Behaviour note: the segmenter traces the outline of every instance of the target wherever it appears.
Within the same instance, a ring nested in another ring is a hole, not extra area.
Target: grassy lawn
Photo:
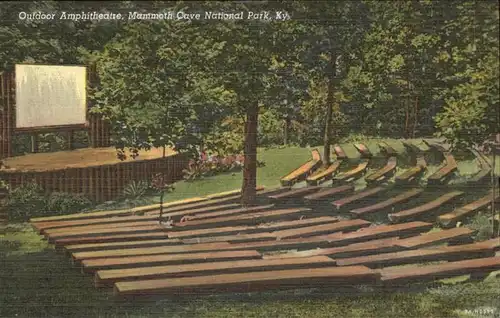
[[[500,315],[500,279],[492,275],[482,282],[455,283],[460,279],[447,280],[444,286],[425,288],[412,287],[410,292],[372,290],[361,287],[353,289],[310,290],[244,295],[215,296],[195,298],[152,300],[148,302],[120,303],[113,300],[110,290],[95,290],[92,278],[72,268],[66,256],[57,253],[26,224],[10,225],[6,234],[0,237],[0,317],[288,317],[494,317],[490,315],[480,316],[481,311],[488,312],[496,311],[496,316]],[[292,148],[260,150],[259,157],[267,165],[258,169],[258,184],[268,187],[278,186],[280,178],[310,158],[310,149]],[[194,182],[178,182],[176,190],[168,195],[168,201],[236,189],[241,186],[241,173],[221,175]],[[465,161],[460,163],[460,173],[468,174],[477,171],[475,164]],[[345,144],[345,150],[349,156],[357,156],[354,147]],[[374,142],[367,144],[372,152],[379,152]],[[150,203],[158,198],[149,198]]]

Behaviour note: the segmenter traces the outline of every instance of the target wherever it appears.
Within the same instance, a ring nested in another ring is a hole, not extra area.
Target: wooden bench
[[[468,181],[469,184],[480,184],[491,181],[491,174],[492,166],[491,164],[485,155],[483,155],[481,151],[475,149],[471,149],[471,151],[475,156],[480,168],[480,171],[470,179]]]
[[[396,223],[420,217],[434,211],[447,203],[451,202],[462,196],[464,193],[460,191],[451,191],[429,202],[411,209],[406,210],[395,213],[392,213],[387,216],[392,223]]]
[[[388,190],[388,188],[380,186],[378,187],[371,188],[360,191],[359,191],[352,195],[332,202],[332,205],[336,207],[337,210],[347,206],[358,202],[362,200],[370,198],[376,195],[384,192]]]
[[[325,255],[336,259],[343,258],[347,258],[367,255],[393,252],[403,250],[401,246],[396,245],[398,238],[394,238],[382,239],[352,244],[344,246],[329,248],[315,248],[317,249],[299,251],[280,254],[272,255],[264,255],[262,259],[278,259],[301,258],[307,258]]]
[[[489,206],[494,198],[497,202],[500,197],[498,193],[493,198],[493,194],[490,190],[490,193],[480,199],[465,205],[456,209],[449,213],[438,216],[438,221],[442,227],[451,227],[455,226],[457,222],[462,220],[468,217]]]
[[[223,251],[179,254],[167,254],[143,256],[136,256],[109,258],[86,259],[81,262],[82,266],[82,272],[89,273],[104,269],[113,269],[137,267],[157,265],[170,265],[207,262],[228,261],[240,260],[261,259],[261,254],[256,251],[248,250],[244,251]]]
[[[108,211],[104,211],[85,213],[80,213],[57,216],[33,218],[29,220],[33,225],[34,223],[58,221],[63,221],[83,219],[108,218],[115,216],[128,216],[138,214],[142,214],[159,209],[159,204],[155,204],[153,205],[145,206],[128,209]],[[202,206],[205,204],[217,204],[218,195],[219,196],[227,197],[227,192],[220,194],[216,194],[206,197],[197,197],[185,199],[177,201],[167,202],[163,204],[163,207],[171,210],[175,210],[192,208],[192,204],[198,204]],[[256,189],[258,192],[264,190],[265,187],[259,186]],[[241,190],[233,190],[235,193]],[[203,201],[211,201],[209,203]]]
[[[91,231],[72,232],[72,231],[65,232],[52,234],[47,236],[48,242],[53,243],[59,241],[63,239],[78,238],[83,238],[87,237],[90,238],[100,236],[106,236],[123,235],[132,234],[141,235],[149,233],[159,233],[163,232],[167,236],[168,229],[165,227],[157,224],[155,225],[135,227],[129,227],[96,229]]]
[[[345,172],[338,174],[337,176],[333,177],[333,183],[341,182],[345,183],[353,181],[359,178],[365,173],[367,169],[369,164],[369,160],[363,160],[354,168]]]
[[[373,155],[367,146],[361,143],[357,143],[353,144],[356,149],[360,154],[362,159],[370,159],[374,156]]]
[[[68,253],[84,252],[105,250],[108,249],[121,249],[134,248],[145,247],[168,246],[175,246],[183,244],[180,239],[159,239],[155,240],[135,241],[118,242],[98,243],[77,244],[64,246],[65,251]]]
[[[279,209],[254,213],[239,215],[218,217],[209,219],[188,221],[184,222],[174,223],[174,227],[186,229],[199,229],[215,227],[240,225],[259,224],[272,220],[279,220],[289,218],[291,217],[297,219],[302,215],[310,213],[311,209],[305,208],[287,208],[283,209]]]
[[[272,232],[276,237],[280,239],[295,238],[311,236],[315,236],[319,235],[332,233],[342,231],[350,231],[359,229],[368,226],[372,223],[362,220],[345,220],[338,222],[312,226],[295,229],[292,229]]]
[[[337,222],[339,218],[327,216],[322,217],[308,218],[302,220],[284,221],[260,224],[255,226],[244,226],[222,227],[194,230],[180,231],[170,232],[168,237],[175,238],[200,237],[234,234],[239,233],[253,233],[272,230],[281,230],[304,227],[305,226],[316,225],[320,224]]]
[[[380,279],[380,274],[363,266],[355,266],[342,268],[334,267],[272,271],[215,275],[177,278],[115,283],[114,294],[120,296],[159,295],[201,295],[221,292],[224,293],[266,291],[266,290],[306,288],[334,286],[342,286],[356,284],[374,284]]]
[[[458,167],[456,162],[453,156],[447,147],[444,146],[437,143],[433,143],[428,141],[424,139],[423,141],[429,148],[434,150],[434,151],[442,153],[444,160],[444,164],[434,173],[428,177],[427,181],[429,185],[442,184],[448,181],[454,172],[458,171]]]
[[[314,149],[312,152],[312,159],[302,165],[287,175],[281,178],[280,182],[282,186],[291,186],[296,183],[304,180],[314,171],[322,164],[321,156],[318,150]]]
[[[468,228],[454,228],[446,230],[424,233],[420,235],[402,240],[399,240],[397,243],[399,246],[410,249],[417,248],[422,248],[428,246],[442,243],[447,242],[452,244],[463,243],[472,243],[472,236],[477,232]]]
[[[342,163],[342,161],[338,160],[336,160],[325,169],[323,170],[319,170],[315,173],[314,173],[306,179],[307,184],[313,186],[319,185],[327,181],[332,179],[339,169]]]
[[[308,203],[316,202],[320,202],[342,195],[348,194],[353,192],[355,188],[354,185],[341,185],[343,186],[339,186],[330,188],[324,188],[324,189],[313,194],[308,195],[304,197],[304,200]]]
[[[253,233],[245,234],[247,233],[229,235],[215,236],[200,237],[192,238],[188,238],[182,239],[182,244],[197,244],[217,242],[243,243],[251,243],[263,241],[275,241],[277,237],[273,234],[268,232],[262,232],[258,233]]]
[[[356,217],[362,217],[369,214],[379,212],[386,209],[394,207],[397,204],[405,203],[414,198],[418,197],[425,190],[418,188],[414,188],[399,194],[393,197],[378,203],[361,208],[354,209],[349,212]]]
[[[306,187],[294,189],[282,193],[269,196],[269,200],[270,199],[274,201],[283,201],[285,200],[299,198],[309,194],[320,190],[324,188],[317,186],[308,186],[310,187]]]
[[[162,246],[142,248],[113,249],[97,251],[83,252],[78,252],[72,253],[72,258],[74,262],[79,262],[86,259],[105,258],[112,258],[145,255],[170,254],[179,254],[208,251],[218,251],[231,245],[227,242],[215,242],[217,243],[193,244],[186,244],[174,246]]]
[[[110,235],[91,236],[85,237],[68,237],[52,240],[57,249],[67,245],[98,243],[124,242],[133,241],[141,241],[161,239],[167,239],[168,237],[167,232],[163,230],[156,231],[143,233],[141,233]]]
[[[397,164],[397,159],[394,155],[393,157],[389,157],[387,162],[385,166],[384,167],[365,177],[365,181],[370,184],[372,183],[385,181],[393,176],[395,172]]]
[[[343,160],[348,159],[348,157],[345,152],[343,148],[339,145],[335,145],[334,148],[333,148],[336,155],[337,160]]]
[[[385,285],[402,285],[412,283],[425,283],[447,278],[478,273],[489,273],[500,269],[500,257],[489,257],[487,258],[483,258],[451,262],[434,265],[415,266],[400,268],[387,268],[380,271],[382,275],[382,283]]]
[[[432,249],[422,249],[403,251],[373,255],[335,260],[338,266],[346,266],[361,265],[373,268],[385,267],[422,262],[441,261],[449,261],[483,257],[487,257],[494,256],[494,252],[489,246],[479,243],[465,245],[441,247]]]
[[[141,267],[129,269],[109,270],[102,270],[95,273],[94,283],[96,287],[106,287],[111,286],[117,282],[132,281],[150,279],[202,276],[236,273],[267,271],[285,270],[307,268],[316,268],[330,266],[334,266],[335,262],[327,256],[316,256],[306,259],[302,258],[290,259],[249,260],[222,262],[205,263],[168,266]]]
[[[331,164],[326,170],[315,173],[307,178],[306,181],[309,185],[318,185],[324,182],[333,178],[333,177],[338,171],[341,165],[344,160],[348,159],[347,155],[340,145],[336,145],[333,147],[336,157],[336,161]]]
[[[345,233],[338,233],[325,236],[330,242],[332,246],[339,246],[352,244],[367,241],[397,236],[402,237],[407,237],[429,231],[434,226],[430,223],[428,223],[416,221],[417,222],[411,222],[392,225],[381,225],[373,226],[361,229],[355,232]]]
[[[427,168],[427,164],[424,156],[422,151],[415,145],[408,142],[402,141],[402,143],[408,153],[412,159],[414,167],[406,170],[401,174],[395,177],[396,184],[406,184],[414,182],[419,180],[424,174]]]
[[[127,228],[131,228],[138,227],[136,228],[147,227],[157,227],[159,224],[159,220],[153,220],[149,221],[136,222],[114,223],[104,224],[88,225],[80,226],[49,229],[45,230],[44,233],[45,237],[56,237],[69,232],[70,235],[76,235],[80,234],[83,235],[89,233],[89,234],[96,233],[104,233],[108,231],[112,232],[114,229]]]
[[[236,215],[257,212],[264,211],[272,209],[274,206],[274,204],[269,204],[267,205],[261,205],[246,207],[239,207],[235,209],[232,209],[205,213],[205,211],[201,211],[201,213],[197,213],[193,215],[186,215],[178,221],[182,222],[190,220],[199,220],[219,217]]]

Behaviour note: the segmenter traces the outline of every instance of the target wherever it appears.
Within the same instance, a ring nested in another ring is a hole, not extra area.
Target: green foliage
[[[47,214],[61,215],[65,214],[69,214],[78,212],[83,211],[89,208],[93,205],[92,201],[91,201],[82,194],[73,194],[58,192],[53,192],[48,196],[46,206]]]
[[[18,221],[27,221],[33,217],[56,215],[60,215],[74,213],[90,208],[93,203],[82,195],[56,192],[46,194],[42,187],[32,182],[13,189],[9,194],[6,204],[6,209],[9,216],[9,220]]]
[[[151,184],[147,181],[143,180],[137,181],[134,180],[127,184],[124,188],[122,193],[125,200],[132,202],[139,201],[149,194],[151,194],[152,190]]]
[[[27,221],[32,217],[45,215],[47,199],[42,188],[35,183],[28,183],[28,184],[15,188],[10,193],[6,205],[6,209],[10,220],[17,221]]]

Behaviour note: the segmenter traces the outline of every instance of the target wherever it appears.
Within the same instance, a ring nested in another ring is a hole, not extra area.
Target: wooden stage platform
[[[3,159],[3,166],[0,170],[0,177],[14,187],[33,181],[40,185],[47,191],[55,191],[73,193],[80,193],[98,202],[114,199],[121,194],[124,186],[131,181],[149,179],[156,173],[163,172],[167,174],[167,179],[173,182],[182,178],[182,171],[187,165],[187,159],[171,150],[167,149],[163,159],[163,149],[153,149],[149,151],[141,151],[136,159],[129,157],[121,162],[116,155],[116,149],[111,147],[105,148],[87,148],[75,150],[46,153],[37,153]]]

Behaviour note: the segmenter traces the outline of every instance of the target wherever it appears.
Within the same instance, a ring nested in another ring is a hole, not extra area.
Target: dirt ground
[[[117,157],[116,149],[113,147],[108,148],[87,148],[69,151],[65,151],[46,153],[29,154],[22,156],[7,158],[3,160],[4,167],[0,170],[37,171],[47,171],[68,168],[80,168],[111,164],[115,164],[121,162]],[[155,148],[149,151],[141,151],[135,160],[149,160],[162,157],[163,153],[163,149]],[[172,150],[167,148],[166,153],[167,156],[176,153]],[[134,161],[129,155],[125,161]]]

